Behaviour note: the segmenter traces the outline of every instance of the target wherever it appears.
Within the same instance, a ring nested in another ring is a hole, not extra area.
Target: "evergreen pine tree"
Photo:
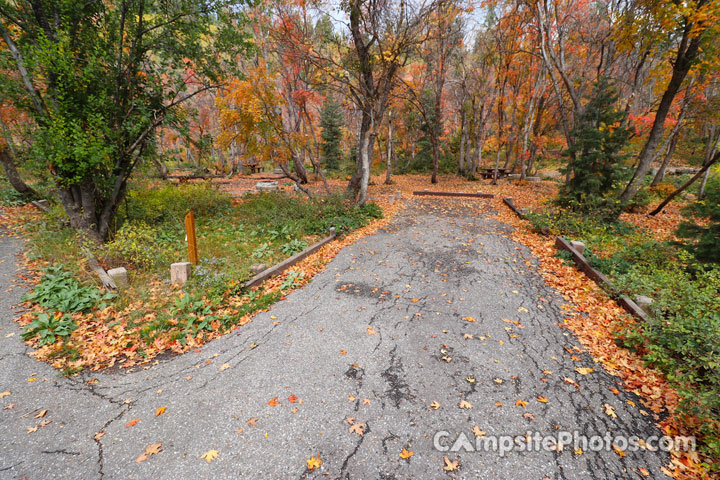
[[[690,240],[686,246],[700,261],[720,263],[720,179],[715,179],[708,183],[706,190],[706,196],[703,200],[692,203],[685,208],[684,212],[689,218],[678,227],[677,236]]]
[[[612,194],[624,176],[622,162],[625,156],[621,153],[629,138],[630,132],[627,126],[627,113],[617,108],[618,95],[615,88],[605,78],[601,78],[594,85],[592,94],[573,131],[574,144],[564,153],[570,158],[565,173],[569,169],[572,173],[571,178],[560,188],[559,203],[576,211],[591,212],[612,219],[617,218],[621,210],[621,206]]]
[[[321,147],[322,160],[328,170],[337,170],[340,165],[340,161],[342,154],[340,147],[340,143],[342,135],[340,129],[343,124],[342,110],[338,104],[332,100],[328,100],[325,104],[321,113],[322,140],[323,140]]]

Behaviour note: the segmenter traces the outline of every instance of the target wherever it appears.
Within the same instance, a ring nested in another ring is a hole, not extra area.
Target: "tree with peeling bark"
[[[31,152],[38,164],[45,165],[53,177],[72,226],[97,242],[107,240],[111,222],[125,193],[127,182],[137,165],[153,153],[155,132],[162,124],[178,120],[177,108],[198,93],[215,87],[221,82],[222,60],[232,60],[247,47],[238,25],[243,21],[241,3],[236,1],[182,0],[168,3],[156,0],[133,0],[78,2],[71,0],[0,0],[0,33],[7,48],[0,50],[0,69],[17,71],[16,76],[4,76],[0,81],[0,93],[19,110],[27,113],[36,126]]]

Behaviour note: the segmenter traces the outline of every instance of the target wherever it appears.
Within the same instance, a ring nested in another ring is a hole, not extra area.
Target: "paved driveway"
[[[388,228],[345,249],[309,284],[238,330],[206,345],[203,349],[130,372],[61,378],[51,367],[30,358],[12,318],[12,307],[23,291],[12,287],[18,241],[0,237],[0,390],[13,392],[0,402],[0,407],[15,402],[14,408],[0,410],[0,478],[315,478],[402,479],[468,478],[521,480],[645,478],[638,469],[647,469],[650,478],[664,478],[659,468],[668,461],[667,454],[642,450],[621,455],[611,450],[576,449],[573,445],[537,451],[536,438],[570,432],[648,437],[659,433],[635,396],[612,393],[617,382],[577,348],[573,335],[557,325],[563,319],[562,299],[543,284],[526,249],[507,238],[507,228],[460,202],[430,200],[414,201]],[[493,436],[530,436],[534,451],[474,451],[476,435],[490,447]],[[136,461],[148,445],[161,443],[160,451],[141,463]],[[310,472],[305,461],[318,454],[323,466]],[[219,456],[209,463],[200,456],[213,449]],[[444,457],[458,464],[456,470],[446,471]],[[444,451],[459,438],[460,452]],[[27,434],[44,419],[53,422]],[[404,448],[414,454],[405,460],[400,455]],[[158,407],[166,407],[165,414],[154,416]],[[34,416],[47,408],[45,418]]]

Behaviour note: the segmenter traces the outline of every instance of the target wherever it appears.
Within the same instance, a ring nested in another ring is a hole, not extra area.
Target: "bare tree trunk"
[[[431,180],[431,184],[438,184],[438,177],[437,179],[439,160],[439,140],[435,139],[433,135],[432,143],[433,151],[433,170]]]
[[[300,177],[296,176],[291,173],[289,168],[287,162],[282,161],[278,163],[280,168],[287,177],[294,181],[297,189],[307,195],[311,200],[313,197],[309,190],[302,187],[301,185],[302,183]]]
[[[704,199],[706,186],[710,175],[711,170],[707,169],[703,177],[699,191],[698,196],[698,200],[700,201]]]
[[[65,188],[60,191],[60,197],[64,207],[68,215],[71,226],[84,234],[90,239],[99,244],[104,242],[105,237],[99,233],[99,229],[95,207],[95,199],[93,193],[94,186],[86,182],[80,185],[75,185]]]
[[[650,186],[655,187],[664,180],[666,169],[675,151],[679,138],[679,131],[675,131],[673,136],[671,140],[664,158]]]
[[[30,196],[39,196],[37,192],[26,184],[22,179],[11,156],[9,148],[0,149],[0,161],[11,185],[18,193]]]
[[[392,184],[391,175],[392,167],[393,145],[393,130],[392,115],[391,112],[388,116],[388,128],[387,151],[387,159],[385,184],[388,185]]]
[[[467,143],[467,128],[466,124],[467,120],[467,114],[465,108],[461,108],[460,129],[460,146],[458,164],[458,171],[461,175],[465,174],[465,159]]]
[[[374,141],[374,121],[372,113],[367,112],[363,112],[360,127],[360,131],[358,137],[358,142],[356,162],[356,170],[348,185],[347,192],[351,197],[356,199],[357,203],[363,205],[367,200],[367,190],[369,182],[371,159]]]
[[[297,154],[292,155],[293,166],[296,174],[300,180],[300,183],[304,184],[308,184],[307,172],[301,155]]]
[[[500,158],[501,150],[501,145],[499,145],[496,154],[495,164],[495,168],[493,172],[493,176],[492,185],[497,185],[498,174]]]

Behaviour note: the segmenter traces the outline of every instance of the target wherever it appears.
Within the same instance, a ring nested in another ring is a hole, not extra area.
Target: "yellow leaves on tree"
[[[246,156],[254,156],[258,161],[275,160],[287,161],[295,151],[299,151],[306,147],[310,139],[307,135],[303,134],[286,115],[289,106],[296,109],[307,99],[301,93],[295,92],[286,99],[279,86],[280,76],[270,71],[262,59],[256,67],[249,69],[244,80],[234,79],[223,95],[217,99],[221,131],[217,141],[224,148],[228,148],[233,143],[245,151]]]

